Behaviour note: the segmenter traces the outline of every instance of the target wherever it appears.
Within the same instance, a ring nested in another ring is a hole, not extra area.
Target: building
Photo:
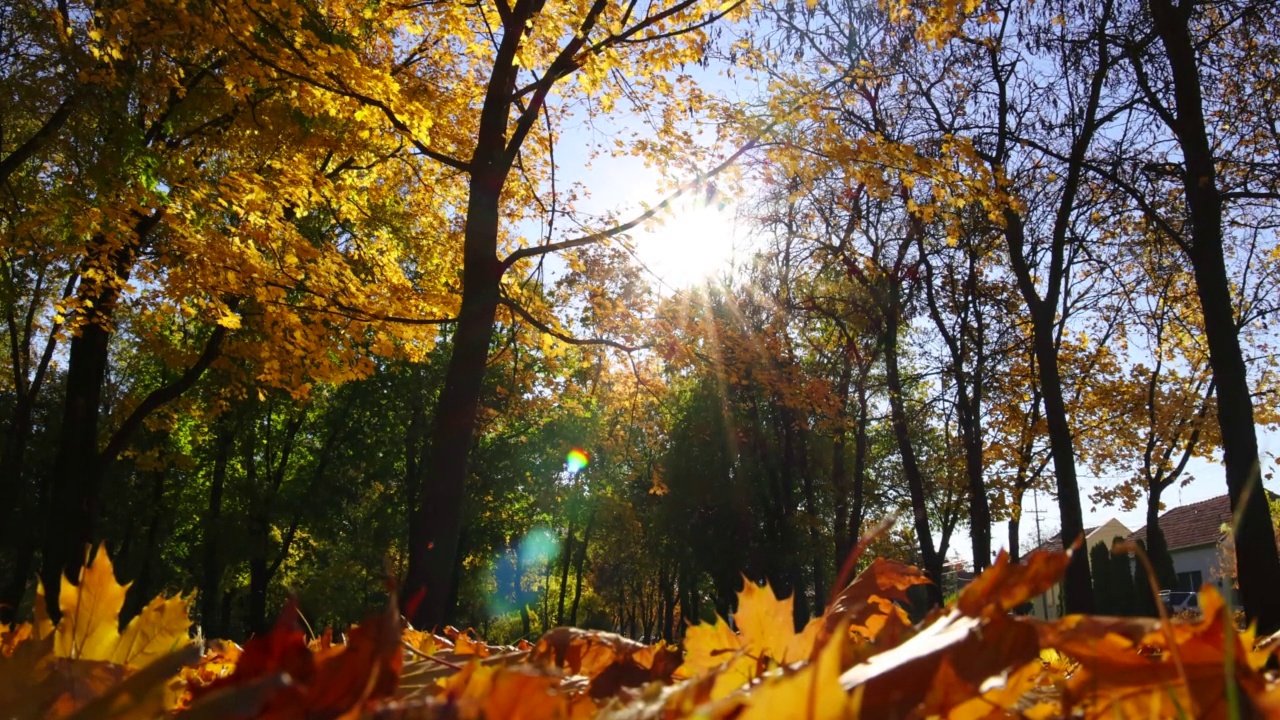
[[[1079,550],[1088,556],[1088,550],[1101,541],[1109,546],[1116,537],[1127,538],[1133,534],[1126,526],[1113,518],[1098,526],[1085,528],[1085,545]],[[1041,619],[1052,620],[1063,616],[1064,600],[1061,584],[1057,584],[1048,592],[1034,599],[1032,605],[1031,615]],[[1064,548],[1060,535],[1055,535],[1035,549],[1060,551]]]
[[[1177,578],[1177,586],[1170,589],[1180,592],[1197,592],[1206,581],[1225,592],[1234,586],[1233,568],[1222,568],[1223,548],[1231,541],[1227,529],[1233,521],[1229,496],[1223,495],[1217,497],[1173,508],[1160,515],[1159,525],[1167,544]],[[1145,526],[1132,535],[1132,539],[1146,542],[1147,530]]]

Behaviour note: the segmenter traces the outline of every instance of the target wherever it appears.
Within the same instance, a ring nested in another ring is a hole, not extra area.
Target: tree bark
[[[91,316],[70,343],[69,349],[63,419],[55,458],[52,497],[49,503],[44,546],[42,577],[51,618],[59,617],[57,598],[62,575],[78,580],[86,549],[92,544],[100,511],[100,493],[105,470],[99,461],[98,441],[101,397],[108,363],[109,322],[118,293],[109,288],[93,295],[96,301]]]
[[[920,239],[921,254],[927,272],[926,293],[931,319],[948,349],[951,362],[951,373],[955,386],[957,416],[965,457],[970,525],[974,571],[979,572],[988,566],[991,560],[991,515],[984,475],[984,462],[982,438],[982,409],[985,368],[983,345],[985,331],[976,284],[978,272],[976,251],[968,251],[968,263],[961,300],[962,316],[972,326],[975,336],[970,342],[966,327],[952,333],[943,315],[935,288],[939,285]]]
[[[924,487],[924,478],[916,457],[906,412],[898,356],[899,306],[898,295],[901,291],[896,279],[888,288],[889,297],[883,319],[881,345],[885,363],[891,414],[891,422],[910,493],[915,528],[925,572],[932,582],[925,588],[930,606],[941,606],[942,559],[937,552],[932,538]]]
[[[586,562],[588,549],[595,518],[595,510],[591,511],[584,532],[583,539],[579,549],[578,558],[575,564],[575,585],[570,614],[570,626],[577,626],[579,602],[581,595],[584,566]]]
[[[573,525],[571,521],[566,525],[565,542],[561,552],[560,583],[555,625],[560,626],[564,624],[565,607],[568,585],[568,577],[570,569],[573,546]]]
[[[412,621],[419,627],[441,627],[452,615],[453,566],[459,544],[464,492],[488,352],[494,329],[503,267],[497,256],[501,194],[515,158],[520,139],[512,140],[517,147],[508,149],[508,128],[519,67],[514,62],[528,25],[541,8],[542,3],[520,0],[502,19],[502,32],[481,109],[475,149],[468,165],[470,180],[463,244],[462,299],[452,349],[434,417],[429,447],[430,461],[423,463],[422,494],[409,522],[409,561],[403,591],[406,597],[425,592]],[[540,105],[549,86],[534,95]],[[522,113],[522,119],[531,109],[536,119],[537,108],[532,105]],[[580,47],[577,37],[570,43]]]
[[[203,581],[201,591],[201,626],[205,637],[222,637],[224,630],[218,613],[222,567],[219,561],[218,541],[221,522],[222,498],[231,446],[234,440],[233,432],[223,431],[217,438],[215,449],[214,465],[211,473],[209,499],[204,521],[203,536]]]
[[[500,267],[496,255],[499,201],[502,174],[475,172],[472,178],[465,237],[462,305],[453,340],[453,346],[437,407],[429,446],[430,462],[422,462],[422,470],[429,475],[419,481],[423,489],[410,523],[409,565],[404,590],[408,598],[421,589],[426,592],[414,620],[415,626],[426,628],[441,627],[449,620],[453,563],[458,546],[469,453],[473,440],[490,340],[493,332],[499,292]]]
[[[1149,8],[1170,67],[1176,115],[1173,128],[1184,158],[1183,187],[1193,229],[1189,252],[1202,311],[1218,402],[1218,416],[1228,491],[1237,522],[1233,527],[1237,559],[1238,581],[1246,619],[1257,622],[1260,633],[1272,633],[1280,628],[1280,596],[1272,586],[1276,577],[1280,577],[1280,558],[1272,528],[1267,499],[1261,483],[1255,420],[1246,366],[1240,345],[1230,283],[1224,259],[1223,202],[1218,185],[1213,151],[1207,127],[1196,50],[1189,30],[1191,3],[1174,4],[1168,0],[1150,0]]]
[[[832,445],[831,484],[834,494],[833,499],[834,521],[833,536],[836,567],[840,566],[852,548],[849,531],[851,518],[849,510],[850,497],[850,485],[844,456],[846,446],[849,394],[849,387],[852,380],[852,351],[846,346],[841,359],[841,369],[836,390],[837,406],[836,428]],[[817,597],[822,600],[821,594]]]
[[[152,472],[151,514],[141,554],[142,562],[138,577],[132,584],[120,619],[125,622],[136,616],[153,596],[154,590],[154,567],[159,561],[156,550],[159,541],[160,529],[167,514],[164,502],[166,468],[160,468]]]
[[[29,345],[31,333],[20,331],[12,316],[9,331],[12,337],[16,397],[0,456],[0,498],[7,499],[0,511],[0,548],[13,550],[13,575],[6,584],[0,599],[0,622],[12,623],[16,621],[15,614],[25,593],[37,543],[35,523],[31,522],[30,515],[37,511],[42,493],[25,487],[27,446],[32,436],[34,407],[55,350],[57,334],[50,334],[33,377],[29,383],[25,379],[26,368],[22,366],[22,345]],[[20,344],[17,338],[20,334],[28,339]],[[70,283],[64,297],[73,287]]]
[[[1039,380],[1055,473],[1064,548],[1083,536],[1084,524],[1075,461],[1073,440],[1066,409],[1054,331],[1057,292],[1051,287],[1052,302],[1042,299],[1036,291],[1025,253],[1026,238],[1023,220],[1016,212],[1005,211],[1005,235],[1013,268],[1032,322],[1034,354],[1039,372]],[[1092,611],[1093,596],[1086,548],[1073,554],[1063,583],[1066,613],[1088,613]]]
[[[1021,496],[1019,495],[1012,508],[1008,523],[1008,553],[1011,562],[1017,562],[1021,560],[1020,539],[1020,532]]]
[[[676,602],[675,591],[676,570],[665,568],[660,580],[661,584],[662,614],[660,632],[663,639],[668,642],[674,642],[675,622],[674,623]]]
[[[1161,492],[1157,490],[1148,496],[1148,502],[1146,510],[1146,552],[1155,572],[1160,589],[1175,589],[1176,581],[1176,575],[1173,571],[1173,563],[1165,537],[1159,523]]]
[[[855,430],[854,466],[853,481],[853,503],[850,514],[850,526],[846,554],[852,550],[860,540],[865,511],[865,499],[867,472],[867,460],[870,448],[869,427],[870,417],[866,384],[866,374],[864,373],[858,389],[859,412]],[[846,558],[842,557],[842,564]]]

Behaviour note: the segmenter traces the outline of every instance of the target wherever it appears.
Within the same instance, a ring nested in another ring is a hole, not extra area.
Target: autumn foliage
[[[309,640],[295,604],[287,604],[273,628],[240,646],[191,636],[190,596],[157,597],[120,631],[119,617],[128,587],[118,584],[105,549],[99,550],[74,584],[65,580],[60,597],[61,621],[51,624],[41,594],[32,622],[0,627],[0,706],[10,718],[333,718],[341,717],[506,718],[872,718],[1239,717],[1254,710],[1268,716],[1280,710],[1280,676],[1266,669],[1278,643],[1235,628],[1229,606],[1210,585],[1201,590],[1202,617],[1195,621],[1073,616],[1050,622],[1017,615],[1010,611],[1059,583],[1068,563],[1068,553],[1038,552],[1016,564],[1003,555],[950,605],[911,625],[903,608],[908,588],[928,581],[915,567],[878,558],[835,594],[824,612],[796,632],[791,601],[747,580],[731,618],[689,627],[683,647],[643,644],[615,634],[564,627],[552,629],[534,644],[496,647],[450,627],[439,635],[406,627],[394,600],[337,639],[330,629]]]

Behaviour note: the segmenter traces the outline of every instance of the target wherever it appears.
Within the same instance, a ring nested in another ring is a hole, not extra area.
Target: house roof
[[[1218,543],[1223,537],[1222,527],[1224,523],[1230,523],[1232,518],[1230,500],[1228,494],[1173,508],[1160,515],[1159,523],[1170,551]],[[1145,526],[1129,537],[1135,540],[1146,540],[1147,528]],[[1275,494],[1268,492],[1268,496],[1274,498]]]
[[[1060,532],[1051,537],[1035,548],[1037,550],[1046,550],[1060,552],[1063,550],[1063,545]],[[1083,530],[1086,540],[1101,526],[1093,526],[1089,527],[1085,527]]]
[[[1084,540],[1084,548],[1090,548],[1097,542],[1110,542],[1117,537],[1129,537],[1131,533],[1129,529],[1117,520],[1113,518],[1097,526],[1090,526],[1083,528]],[[1063,551],[1063,545],[1060,533],[1054,535],[1034,549],[1038,550]]]

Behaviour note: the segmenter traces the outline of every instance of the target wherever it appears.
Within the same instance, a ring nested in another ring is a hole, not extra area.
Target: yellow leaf
[[[82,570],[78,584],[72,584],[66,577],[62,578],[59,606],[63,615],[55,631],[54,656],[62,658],[106,661],[111,659],[120,637],[118,630],[119,614],[124,602],[127,587],[116,582],[112,565],[103,544],[89,565]]]
[[[168,598],[158,596],[149,603],[138,616],[132,619],[121,635],[111,661],[118,664],[141,667],[162,656],[179,649],[190,643],[189,632],[191,621],[188,615],[188,607],[194,595],[186,597],[179,596]]]
[[[740,720],[762,720],[785,717],[801,717],[811,720],[842,720],[857,716],[853,696],[843,690],[839,680],[843,667],[844,639],[848,634],[842,626],[832,637],[815,660],[798,671],[767,682],[752,691],[744,712],[739,716]]]
[[[824,623],[822,618],[813,618],[806,625],[802,632],[794,635],[786,647],[783,654],[784,662],[792,662],[808,658],[812,655],[815,645],[820,634]]]
[[[35,630],[34,635],[37,640],[42,640],[51,636],[54,631],[54,627],[49,617],[47,610],[46,597],[42,582],[37,578],[37,583],[36,596],[34,608],[34,626]]]
[[[217,324],[228,329],[239,329],[241,326],[241,319],[239,315],[234,313],[228,313],[217,320]]]
[[[681,678],[689,678],[708,672],[715,672],[714,684],[710,694],[712,700],[725,697],[752,680],[756,673],[757,661],[745,655],[741,638],[733,631],[723,619],[717,616],[714,624],[702,623],[688,627],[684,640],[685,661],[674,675]]]
[[[738,612],[734,614],[734,621],[742,633],[748,653],[757,657],[767,656],[779,662],[787,662],[803,659],[799,657],[788,657],[786,652],[795,635],[793,616],[793,596],[780,601],[767,583],[762,587],[748,580],[738,595]]]

